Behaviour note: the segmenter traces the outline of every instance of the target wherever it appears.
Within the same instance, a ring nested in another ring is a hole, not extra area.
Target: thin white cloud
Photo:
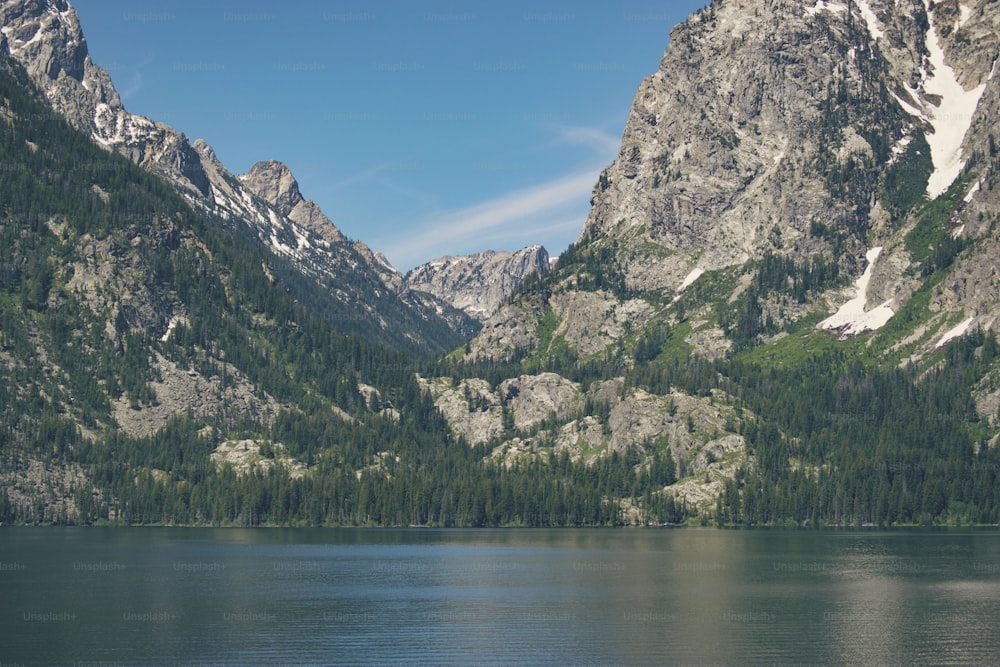
[[[512,192],[496,198],[435,217],[414,226],[412,233],[398,237],[384,247],[385,254],[401,266],[410,266],[444,254],[453,254],[473,244],[479,251],[489,249],[481,243],[492,240],[522,238],[523,245],[539,242],[542,235],[553,231],[552,226],[567,229],[567,209],[571,207],[585,207],[600,170],[596,167],[558,178],[540,185]],[[577,228],[583,227],[582,215],[577,221]],[[554,225],[550,221],[554,219],[561,220]]]
[[[143,87],[144,81],[142,70],[148,65],[153,62],[153,56],[147,54],[143,59],[130,66],[124,74],[128,78],[123,83],[119,78],[115,83],[122,100],[126,100],[139,93]]]
[[[311,183],[308,190],[321,197],[335,192],[338,199],[344,196],[339,193],[346,191],[349,197],[353,197],[356,191],[375,188],[383,192],[389,192],[411,201],[410,206],[419,209],[431,209],[439,207],[439,198],[435,194],[416,187],[407,186],[400,175],[425,169],[422,165],[414,163],[408,158],[400,158],[367,167],[337,181],[323,183],[318,187]]]
[[[123,100],[127,100],[136,94],[139,93],[143,86],[143,78],[141,72],[137,71],[133,71],[129,75],[125,85],[119,88],[120,96]]]
[[[522,247],[536,243],[545,244],[545,239],[555,235],[564,236],[568,234],[575,235],[581,231],[584,221],[578,214],[565,219],[541,226],[533,225],[528,229],[518,227],[508,230],[499,230],[495,233],[482,237],[480,241],[498,242],[505,243],[512,240],[517,240]],[[527,234],[532,236],[525,241]],[[548,250],[556,250],[554,247]]]
[[[592,167],[535,186],[519,190],[470,206],[418,220],[382,244],[385,254],[402,267],[413,266],[444,255],[474,252],[490,249],[522,247],[536,243],[559,246],[572,240],[582,227],[592,189],[602,168],[615,157],[620,149],[620,138],[596,126],[585,126],[556,123],[545,123],[550,139],[538,146],[537,150],[547,151],[557,147],[576,146],[583,148],[592,155],[586,160]],[[562,249],[553,247],[550,251]]]
[[[596,127],[556,125],[554,128],[559,142],[581,145],[591,148],[596,154],[609,160],[613,159],[620,150],[621,142],[620,136],[614,136]]]
[[[598,174],[596,170],[587,171],[569,175],[534,187],[514,192],[484,203],[471,206],[449,214],[432,228],[432,232],[436,231],[461,234],[476,233],[550,210],[586,198],[593,186]]]
[[[410,167],[407,159],[397,159],[373,165],[360,170],[341,180],[328,185],[328,189],[333,190],[352,189],[360,183],[372,180],[382,176],[387,173],[409,169],[415,167]]]

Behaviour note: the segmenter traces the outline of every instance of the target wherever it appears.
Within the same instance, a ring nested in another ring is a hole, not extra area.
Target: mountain
[[[21,63],[54,110],[103,147],[117,151],[145,169],[169,181],[186,200],[202,212],[254,236],[293,270],[276,273],[276,278],[302,300],[312,301],[340,330],[365,334],[403,350],[425,354],[445,352],[464,342],[476,329],[476,322],[440,304],[397,294],[398,271],[361,242],[348,240],[312,201],[303,198],[288,168],[269,161],[255,165],[251,172],[238,178],[227,170],[204,140],[191,141],[168,126],[126,111],[107,73],[91,61],[75,10],[64,0],[5,0],[0,6],[4,50]]]
[[[4,50],[24,66],[32,80],[44,93],[49,105],[75,127],[105,146],[115,148],[144,168],[167,178],[180,186],[189,197],[209,195],[211,191],[208,177],[198,154],[183,135],[162,124],[127,112],[107,72],[91,61],[75,9],[63,0],[26,0],[0,3],[0,21]]]
[[[128,497],[152,490],[131,485],[132,474],[173,476],[189,485],[215,469],[210,455],[238,442],[258,460],[286,460],[289,466],[308,457],[289,434],[276,447],[270,443],[272,429],[322,423],[332,446],[337,428],[355,432],[341,437],[360,444],[389,407],[404,418],[410,408],[397,380],[407,357],[336,332],[328,321],[297,302],[273,280],[281,264],[254,240],[214,225],[161,179],[142,170],[126,158],[106,151],[47,108],[47,101],[16,62],[5,58],[0,65],[0,151],[4,168],[0,181],[4,204],[0,224],[0,369],[3,412],[0,510],[5,520],[54,521],[124,518],[138,507]],[[377,397],[395,393],[392,403]]]
[[[999,427],[993,335],[1000,311],[997,298],[997,140],[1000,39],[1000,7],[980,0],[929,3],[922,0],[716,0],[673,30],[659,67],[637,90],[616,160],[600,174],[582,233],[543,280],[528,285],[494,314],[443,378],[423,380],[457,434],[492,443],[495,457],[520,462],[568,451],[584,458],[638,446],[645,457],[666,452],[678,460],[681,480],[658,491],[725,522],[794,521],[913,521],[922,512],[939,520],[985,500],[971,490],[945,497],[957,474],[992,485],[997,471],[976,457],[992,457]],[[513,438],[496,438],[497,422],[513,405],[501,388],[536,385],[543,377],[545,386],[568,382],[574,387],[568,404],[529,389],[513,395],[550,410],[548,421],[533,423]],[[864,489],[847,494],[830,493],[830,484]]]
[[[515,252],[497,251],[486,251],[468,256],[446,256],[417,267],[408,272],[404,279],[407,288],[431,294],[479,320],[485,320],[529,277],[539,277],[545,275],[550,267],[549,255],[543,246],[534,245]]]

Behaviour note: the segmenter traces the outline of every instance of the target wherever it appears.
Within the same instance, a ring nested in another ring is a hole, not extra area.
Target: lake
[[[438,665],[989,664],[1000,660],[1000,533],[994,530],[807,531],[803,530],[632,529],[482,530],[402,529],[0,528],[0,665],[248,665],[277,664]]]

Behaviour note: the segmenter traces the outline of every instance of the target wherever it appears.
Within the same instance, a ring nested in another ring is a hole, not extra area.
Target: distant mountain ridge
[[[541,245],[533,245],[515,252],[497,251],[486,251],[467,256],[446,256],[414,268],[405,275],[404,282],[408,289],[430,293],[479,320],[484,320],[491,316],[507,298],[511,296],[528,277],[542,277],[549,271],[550,263],[548,252]]]

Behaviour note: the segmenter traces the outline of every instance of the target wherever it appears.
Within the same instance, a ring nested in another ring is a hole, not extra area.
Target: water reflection
[[[123,663],[218,662],[257,664],[279,661],[357,664],[496,664],[718,664],[985,663],[1000,653],[1000,540],[995,532],[962,531],[824,532],[817,531],[621,530],[452,530],[4,529],[0,534],[0,569],[1,663],[66,663],[103,660]]]

